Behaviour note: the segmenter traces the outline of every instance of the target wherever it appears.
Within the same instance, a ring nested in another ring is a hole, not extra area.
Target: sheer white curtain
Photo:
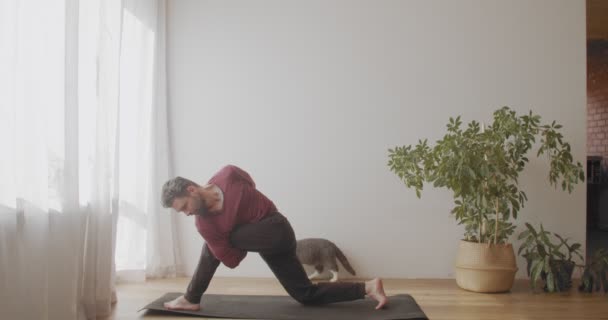
[[[62,319],[93,318],[109,314],[113,300],[115,271],[130,270],[141,276],[170,276],[179,271],[180,260],[174,245],[174,220],[159,204],[160,187],[169,174],[164,53],[164,1],[104,0],[2,0],[0,4],[0,225],[0,311],[6,319]]]
[[[120,126],[121,137],[120,148],[120,200],[116,260],[118,279],[135,280],[173,276],[182,272],[175,229],[177,222],[175,216],[161,206],[160,197],[161,186],[169,177],[169,153],[166,86],[166,4],[164,0],[123,0],[124,12],[121,54],[120,95],[121,115]]]

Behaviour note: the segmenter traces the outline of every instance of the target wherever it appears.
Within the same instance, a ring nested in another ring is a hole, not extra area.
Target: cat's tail
[[[336,252],[336,256],[341,263],[348,272],[353,275],[356,275],[356,273],[354,269],[352,267],[345,256],[340,249],[336,246],[334,246],[334,248]]]

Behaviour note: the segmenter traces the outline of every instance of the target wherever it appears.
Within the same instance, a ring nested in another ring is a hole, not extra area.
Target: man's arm
[[[243,260],[246,255],[246,251],[241,250],[232,246],[230,242],[230,234],[236,223],[238,206],[243,195],[245,184],[239,184],[226,190],[225,199],[230,199],[230,201],[224,201],[223,218],[228,220],[221,222],[232,227],[231,231],[220,231],[216,225],[203,223],[202,218],[197,217],[196,222],[198,231],[202,235],[214,256],[225,265],[230,268],[235,268]]]
[[[226,237],[219,237],[215,239],[209,239],[208,242],[211,250],[218,260],[228,267],[232,269],[238,266],[241,261],[245,258],[247,252],[233,247],[232,246],[229,241],[229,239],[226,235]]]
[[[184,297],[191,303],[199,303],[203,294],[207,289],[210,282],[220,262],[213,254],[206,243],[203,246],[202,251],[197,268],[187,289],[187,291]]]
[[[219,260],[214,257],[206,242],[203,247],[197,268],[189,285],[185,294],[163,304],[165,308],[172,310],[183,310],[196,311],[200,309],[200,301],[203,294],[207,289],[210,282],[219,264]]]

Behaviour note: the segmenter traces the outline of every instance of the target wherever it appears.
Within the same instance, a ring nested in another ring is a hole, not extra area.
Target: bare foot
[[[388,299],[384,291],[383,286],[382,280],[376,277],[375,279],[365,282],[365,290],[367,295],[377,301],[379,302],[375,309],[377,310],[382,308],[388,303]]]
[[[171,301],[167,302],[164,303],[164,307],[170,310],[179,310],[198,311],[200,308],[200,304],[195,304],[191,303],[185,299],[186,298],[182,295]]]

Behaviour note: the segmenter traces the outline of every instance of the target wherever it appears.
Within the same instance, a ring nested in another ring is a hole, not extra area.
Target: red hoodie
[[[218,213],[195,217],[195,225],[216,258],[229,268],[234,268],[246,257],[246,252],[231,246],[229,239],[230,233],[239,225],[257,222],[268,214],[277,210],[273,202],[255,188],[255,183],[247,172],[233,165],[228,165],[223,168],[212,177],[208,183],[218,186],[223,191],[223,209]]]

